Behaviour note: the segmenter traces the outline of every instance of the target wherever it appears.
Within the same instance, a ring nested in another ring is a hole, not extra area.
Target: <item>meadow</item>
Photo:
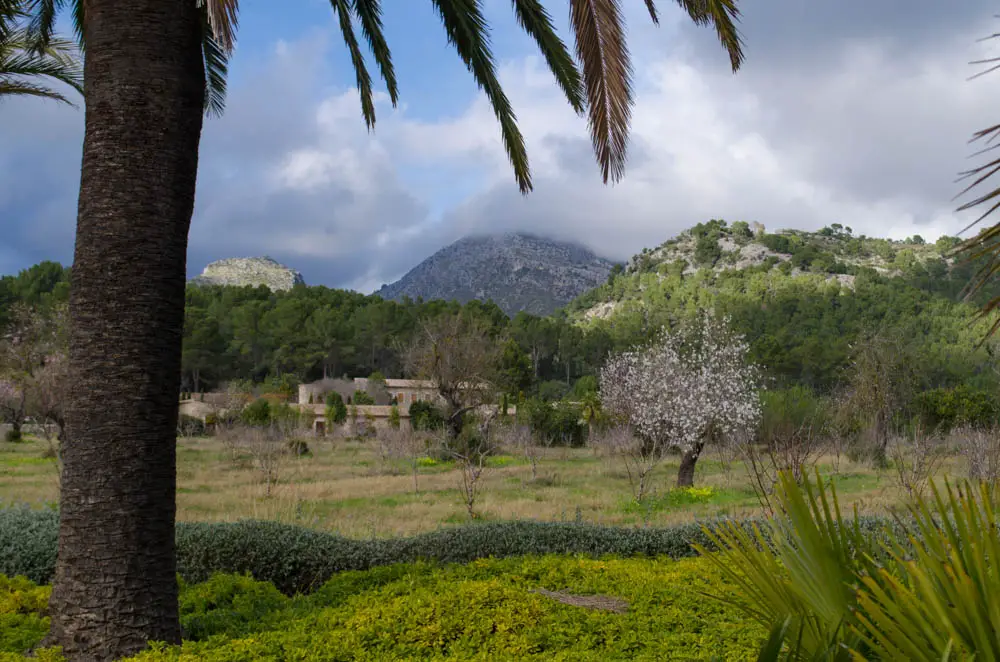
[[[416,489],[408,462],[383,458],[375,441],[308,439],[311,456],[284,456],[275,470],[277,482],[269,497],[251,457],[235,456],[217,437],[180,438],[178,448],[178,520],[224,522],[248,518],[279,521],[354,538],[391,537],[414,534],[471,521],[462,497],[462,474],[454,462],[420,458]],[[508,520],[572,521],[621,526],[665,526],[721,517],[747,517],[764,513],[744,464],[713,449],[699,461],[694,490],[673,489],[679,458],[670,455],[653,471],[652,492],[640,503],[635,500],[621,462],[592,448],[535,448],[538,459],[535,475],[523,451],[508,448],[488,460],[475,505],[476,519],[489,521]],[[0,504],[55,505],[59,497],[56,464],[45,441],[29,437],[22,443],[0,443]],[[845,456],[823,455],[814,466],[836,486],[843,503],[869,514],[884,514],[907,494],[891,467],[879,471],[866,462],[853,462]],[[963,459],[953,455],[937,469],[938,476],[965,474]]]

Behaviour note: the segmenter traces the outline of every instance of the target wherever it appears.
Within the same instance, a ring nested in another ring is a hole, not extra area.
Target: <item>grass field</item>
[[[212,438],[182,438],[178,450],[178,519],[189,521],[233,521],[244,518],[279,520],[359,538],[411,534],[469,520],[460,490],[461,474],[452,463],[423,459],[419,471],[418,492],[414,492],[413,478],[405,463],[383,462],[370,442],[310,440],[312,456],[283,458],[272,495],[266,498],[261,476],[247,456],[235,461],[223,444]],[[706,454],[698,464],[697,487],[711,489],[685,492],[672,490],[678,462],[673,457],[659,466],[654,477],[654,493],[640,504],[632,499],[628,479],[617,459],[598,456],[593,449],[544,448],[535,481],[524,455],[509,453],[492,458],[475,509],[482,519],[582,520],[586,522],[621,525],[665,525],[712,517],[750,515],[761,511],[744,467],[737,462],[727,466],[718,455]],[[55,504],[58,498],[56,460],[44,458],[46,443],[31,438],[19,444],[0,442],[0,503]],[[903,492],[891,469],[879,473],[868,466],[827,456],[818,465],[823,474],[832,477],[845,504],[858,503],[863,512],[879,513],[900,500]],[[944,470],[955,473],[962,469],[960,460],[952,459]]]

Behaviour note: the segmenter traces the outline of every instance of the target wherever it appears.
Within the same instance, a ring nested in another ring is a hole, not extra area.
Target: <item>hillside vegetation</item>
[[[814,233],[792,230],[755,234],[747,224],[712,220],[631,258],[626,268],[613,272],[607,283],[578,298],[567,307],[568,316],[593,333],[605,332],[615,339],[615,346],[648,334],[648,330],[675,323],[701,309],[712,309],[730,316],[737,330],[748,336],[754,360],[766,367],[771,378],[781,385],[799,384],[823,390],[834,388],[848,362],[852,345],[863,335],[884,332],[905,339],[920,364],[925,389],[962,383],[993,384],[990,348],[975,348],[989,326],[976,320],[978,301],[962,302],[962,292],[976,271],[976,266],[950,256],[959,239],[947,236],[930,245],[918,236],[899,241],[853,235],[851,229],[836,225]]]
[[[918,237],[898,241],[854,235],[849,228],[834,226],[815,233],[790,230],[755,234],[747,224],[714,220],[697,226],[615,268],[605,282],[548,317],[519,313],[510,318],[493,302],[394,301],[326,287],[301,285],[278,293],[264,287],[192,287],[188,289],[184,364],[185,390],[208,390],[235,379],[291,384],[328,376],[381,374],[402,377],[401,347],[405,347],[422,320],[457,312],[482,320],[505,343],[506,390],[551,399],[566,396],[581,378],[592,379],[609,354],[646,341],[653,330],[689,318],[704,308],[726,314],[751,344],[751,358],[764,367],[771,386],[803,385],[824,393],[834,390],[841,381],[857,339],[883,333],[902,339],[919,370],[919,388],[928,389],[963,385],[986,390],[997,384],[991,346],[977,347],[988,326],[976,320],[978,302],[963,302],[960,295],[977,268],[948,256],[958,239],[947,236],[930,245]],[[49,261],[0,280],[0,325],[16,302],[45,307],[66,300],[68,270]]]

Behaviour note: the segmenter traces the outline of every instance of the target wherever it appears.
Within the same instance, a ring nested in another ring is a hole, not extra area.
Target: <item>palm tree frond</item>
[[[208,23],[211,29],[212,38],[223,52],[227,54],[233,51],[235,44],[235,37],[238,26],[238,13],[239,5],[238,0],[199,0],[199,5],[205,7],[208,18]]]
[[[500,86],[492,53],[490,49],[488,27],[482,12],[481,0],[432,0],[442,19],[448,38],[490,102],[500,125],[503,142],[521,192],[528,193],[532,187],[529,165],[523,136],[517,126],[516,118],[509,100]]]
[[[737,27],[740,15],[736,0],[677,0],[678,4],[685,10],[693,21],[699,25],[713,25],[720,41],[729,54],[732,69],[735,73],[740,67],[744,59],[742,38]]]
[[[81,53],[85,51],[85,40],[84,36],[85,16],[84,0],[73,0],[72,15],[74,34],[76,36],[78,48],[80,49]]]
[[[378,66],[393,107],[397,106],[398,98],[398,87],[390,51],[383,32],[380,0],[353,0],[353,9],[359,20],[363,34]]]
[[[206,87],[204,105],[206,115],[218,117],[224,113],[227,88],[228,66],[228,57],[222,46],[215,40],[206,21],[203,31],[203,42],[202,47],[204,62]]]
[[[76,55],[77,51],[74,44],[66,40],[50,37],[40,53],[33,50],[37,43],[32,40],[37,36],[30,34],[30,28],[8,34],[7,38],[0,44],[0,73],[9,82],[14,77],[47,77],[68,85],[83,95],[83,72],[81,63]],[[27,85],[31,88],[48,89],[40,86]]]
[[[31,96],[55,100],[71,106],[75,107],[77,106],[59,92],[46,87],[30,83],[8,80],[0,78],[0,99],[9,96]]]
[[[601,169],[604,183],[620,181],[624,171],[633,98],[632,87],[632,69],[624,33],[624,21],[619,0],[571,0],[571,20],[576,39],[577,55],[582,64],[584,81],[587,93],[589,115],[588,122],[595,152]]]
[[[53,34],[56,15],[65,0],[28,0],[25,6],[29,18],[26,30],[29,51],[39,54],[46,48]]]
[[[646,7],[650,15],[652,21],[655,25],[659,25],[659,21],[658,12],[655,5],[655,0],[645,0]]]
[[[364,118],[370,131],[375,126],[375,114],[371,76],[368,70],[351,22],[351,12],[346,0],[331,0],[331,4],[338,17],[343,38],[348,48],[356,75],[356,80]]]
[[[581,76],[565,44],[556,33],[551,17],[539,0],[512,0],[517,21],[525,32],[535,40],[557,82],[564,93],[571,107],[579,114],[583,113],[586,105],[583,93]]]

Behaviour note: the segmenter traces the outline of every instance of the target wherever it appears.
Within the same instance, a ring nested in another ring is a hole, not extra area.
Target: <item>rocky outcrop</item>
[[[215,261],[206,266],[202,274],[192,279],[190,283],[194,285],[255,286],[264,285],[273,291],[288,290],[298,284],[305,284],[301,274],[281,264],[269,257],[232,258]]]
[[[397,282],[382,287],[375,293],[386,299],[416,298],[467,301],[474,299],[493,301],[510,316],[522,310],[537,315],[549,314],[582,293],[606,281],[613,263],[576,244],[558,241],[523,233],[507,233],[464,238],[442,249],[418,265]]]

